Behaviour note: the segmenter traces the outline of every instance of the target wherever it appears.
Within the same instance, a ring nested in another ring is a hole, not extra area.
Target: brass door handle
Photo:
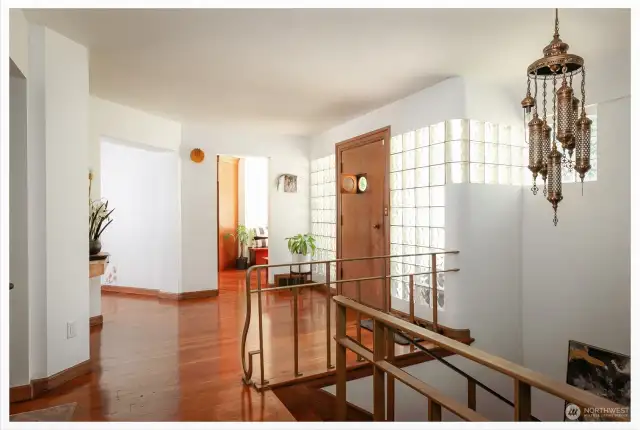
[[[381,225],[378,223],[377,223],[373,225],[373,228],[376,229],[380,229]]]

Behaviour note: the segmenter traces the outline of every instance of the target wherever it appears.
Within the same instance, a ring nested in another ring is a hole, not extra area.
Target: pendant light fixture
[[[555,9],[555,30],[552,41],[543,49],[543,57],[533,62],[527,69],[527,94],[520,104],[524,110],[524,121],[528,127],[529,162],[528,167],[533,177],[533,185],[531,189],[534,195],[538,193],[537,176],[541,176],[543,183],[543,193],[552,205],[554,212],[553,222],[556,226],[558,221],[557,212],[558,205],[563,198],[562,189],[562,168],[575,169],[583,185],[585,175],[590,169],[590,156],[591,120],[587,117],[585,109],[585,87],[586,77],[583,57],[568,53],[569,45],[560,39],[559,30],[558,9]],[[547,84],[553,85],[552,96],[551,124],[547,123]],[[573,77],[581,76],[581,99],[576,97],[573,87]],[[542,81],[542,93],[543,119],[538,116],[538,84]],[[534,89],[533,96],[531,92],[532,80]],[[572,161],[575,152],[575,162]],[[562,153],[558,148],[559,143]]]

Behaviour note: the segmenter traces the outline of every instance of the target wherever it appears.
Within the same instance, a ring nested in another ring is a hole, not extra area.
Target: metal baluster
[[[331,320],[330,322],[331,314],[331,303],[330,270],[330,264],[328,261],[325,265],[326,294],[326,331],[327,353],[327,368],[331,370],[334,366],[331,363]]]
[[[362,316],[359,310],[356,315],[357,324],[356,327],[357,342],[362,345],[361,332],[361,318]],[[362,303],[361,294],[361,285],[360,281],[356,281],[356,297],[358,303]],[[358,355],[356,360],[359,362],[364,361],[362,356]]]
[[[437,301],[437,273],[436,264],[437,266],[436,254],[431,254],[431,279],[432,301],[432,318],[433,330],[438,333],[438,319],[437,310],[438,306]]]
[[[293,302],[294,314],[294,376],[298,377],[303,375],[299,372],[299,345],[298,322],[298,309],[299,289],[298,285],[293,287],[294,292],[293,296],[294,304]]]
[[[261,385],[263,388],[265,384],[264,371],[264,358],[263,335],[263,324],[262,301],[262,293],[261,278],[262,277],[258,276],[258,294],[258,318],[259,338],[260,360],[260,375]],[[249,297],[246,299],[251,300],[251,298]]]

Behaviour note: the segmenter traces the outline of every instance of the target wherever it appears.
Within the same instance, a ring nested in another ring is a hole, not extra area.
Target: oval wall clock
[[[198,148],[194,148],[190,153],[190,158],[193,162],[197,163],[201,163],[204,160],[205,156],[204,151]]]

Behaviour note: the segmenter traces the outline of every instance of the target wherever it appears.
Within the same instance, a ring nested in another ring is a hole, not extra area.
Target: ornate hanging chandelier
[[[536,183],[538,175],[543,179],[543,193],[552,205],[554,212],[553,222],[556,226],[558,221],[557,212],[558,205],[562,199],[562,170],[563,164],[570,172],[573,168],[578,174],[583,185],[585,174],[591,169],[590,160],[591,120],[586,116],[585,105],[585,70],[583,57],[568,53],[569,45],[560,39],[559,30],[558,9],[555,9],[555,32],[552,40],[543,50],[543,57],[533,62],[527,69],[527,94],[520,104],[524,110],[523,122],[528,123],[528,127],[529,162],[528,167],[533,176],[533,185],[531,190],[535,196],[539,190]],[[551,125],[547,121],[547,85],[553,86],[551,116]],[[581,74],[581,100],[574,95],[573,77]],[[542,87],[542,119],[538,112],[538,88],[540,82]],[[560,142],[562,153],[557,149]],[[533,96],[530,90],[533,82]]]

